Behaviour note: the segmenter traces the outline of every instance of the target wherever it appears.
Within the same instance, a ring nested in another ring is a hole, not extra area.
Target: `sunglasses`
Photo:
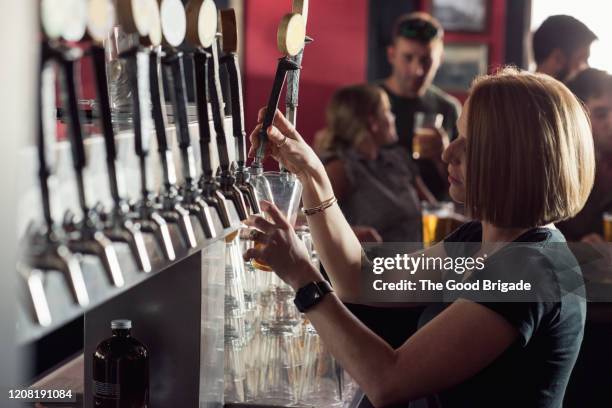
[[[410,19],[401,23],[398,27],[397,34],[405,38],[414,39],[423,42],[428,42],[441,35],[441,31],[439,29],[429,22],[421,19]]]

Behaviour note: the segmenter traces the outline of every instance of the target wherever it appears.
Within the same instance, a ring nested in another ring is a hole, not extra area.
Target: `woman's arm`
[[[307,316],[332,354],[356,381],[377,408],[411,400],[444,390],[473,376],[488,365],[508,348],[518,338],[518,331],[502,317],[486,307],[470,301],[457,301],[412,336],[396,351],[356,319],[335,295],[331,294],[307,312]]]
[[[360,286],[358,277],[360,272],[362,248],[360,244],[337,204],[324,211],[307,217],[316,250],[331,280],[332,284],[340,297],[345,301],[356,300],[359,296]],[[303,186],[302,202],[305,208],[315,207],[334,196],[334,190],[323,165],[317,156],[295,129],[278,110],[274,119],[273,125],[268,131],[269,144],[268,149],[270,154],[298,177]],[[253,154],[259,143],[257,136],[260,128],[260,124],[250,136],[252,145],[249,155]],[[259,113],[259,122],[263,119],[264,108]],[[276,146],[283,143],[281,149]]]
[[[362,246],[336,203],[324,211],[307,217],[314,244],[320,259],[340,299],[347,302],[361,303],[361,283],[360,276],[362,256]],[[334,195],[334,189],[322,163],[316,154],[284,116],[277,109],[273,124],[268,130],[269,141],[266,151],[298,177],[303,186],[302,202],[306,209],[317,206]],[[438,244],[424,251],[426,256],[445,257],[446,253],[443,244]],[[251,147],[248,155],[252,157],[259,144],[258,135],[261,125],[258,125],[250,135]],[[265,108],[259,111],[258,121],[262,122]],[[431,280],[440,278],[430,271],[428,276]]]
[[[330,181],[334,194],[340,203],[348,197],[352,186],[345,170],[344,162],[340,159],[335,159],[325,163],[324,167],[325,171]]]
[[[396,351],[358,320],[344,305],[335,293],[330,293],[308,311],[306,315],[332,354],[357,382],[375,406],[380,407],[411,400],[443,390],[473,376],[493,361],[517,339],[519,331],[500,315],[484,306],[465,300],[456,301],[412,336]],[[278,275],[296,291],[310,282],[323,280],[321,274],[309,261],[308,256],[291,227],[278,211],[273,208],[269,212],[272,222],[258,217],[256,226],[265,232],[257,239],[268,244],[249,249],[244,257],[262,259],[270,265]],[[264,204],[268,210],[272,207]]]

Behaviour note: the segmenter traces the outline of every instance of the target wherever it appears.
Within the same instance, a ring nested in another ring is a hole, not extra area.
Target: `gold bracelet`
[[[306,209],[304,208],[301,209],[303,213],[307,216],[313,215],[315,214],[323,211],[335,204],[337,201],[337,197],[333,196],[329,199],[324,201],[319,205],[318,206]]]

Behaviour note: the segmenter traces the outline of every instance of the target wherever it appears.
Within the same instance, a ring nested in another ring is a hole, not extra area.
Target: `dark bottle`
[[[93,388],[94,408],[149,408],[149,353],[146,347],[132,336],[130,332],[132,325],[130,320],[114,320],[111,322],[112,336],[101,342],[97,347],[93,355]]]

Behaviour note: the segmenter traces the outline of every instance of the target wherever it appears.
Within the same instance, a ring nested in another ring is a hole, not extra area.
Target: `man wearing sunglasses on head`
[[[389,96],[393,113],[396,117],[396,126],[399,139],[398,143],[412,153],[415,112],[440,113],[443,117],[442,127],[434,129],[436,137],[421,138],[419,142],[421,150],[418,165],[422,178],[429,189],[439,200],[447,198],[448,186],[446,171],[441,159],[442,152],[449,142],[455,138],[457,132],[455,124],[459,115],[460,105],[456,99],[433,85],[432,82],[441,63],[443,51],[443,30],[439,22],[427,13],[416,12],[399,17],[393,28],[391,44],[387,47],[387,57],[392,69],[391,75],[379,83]]]

